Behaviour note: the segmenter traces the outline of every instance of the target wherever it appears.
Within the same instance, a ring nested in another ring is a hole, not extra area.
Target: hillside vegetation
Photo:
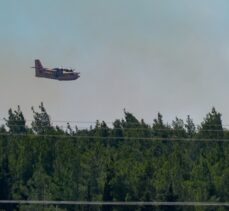
[[[97,121],[95,125],[89,129],[81,129],[73,128],[67,123],[67,130],[53,125],[42,102],[38,110],[31,108],[34,115],[32,123],[28,126],[19,106],[14,112],[11,108],[4,125],[0,127],[0,199],[37,200],[124,201],[172,201],[223,202],[229,202],[229,131],[223,128],[221,116],[214,108],[206,116],[200,126],[195,125],[189,115],[185,121],[177,118],[170,124],[164,124],[162,116],[159,112],[152,125],[145,124],[144,120],[139,120],[132,114],[124,110],[124,119],[114,121],[112,127],[108,127],[106,123]],[[119,207],[97,206],[61,206],[57,209],[51,206],[40,207],[36,205],[0,205],[0,209],[5,210],[101,210],[145,210],[216,210],[216,208],[202,207]],[[217,210],[229,210],[225,207],[221,207]]]

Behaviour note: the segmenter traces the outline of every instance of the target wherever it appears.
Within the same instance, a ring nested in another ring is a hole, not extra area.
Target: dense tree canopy
[[[124,119],[115,119],[111,128],[106,123],[97,121],[95,125],[87,129],[73,129],[71,125],[67,123],[67,130],[62,129],[61,126],[53,126],[50,118],[42,102],[37,112],[33,107],[34,120],[28,126],[19,106],[15,111],[9,109],[8,116],[5,120],[5,124],[0,127],[0,199],[39,200],[70,200],[93,201],[166,201],[229,202],[229,131],[223,127],[220,113],[214,108],[207,114],[200,126],[196,126],[189,114],[185,121],[177,117],[171,124],[164,123],[162,114],[158,113],[152,125],[148,125],[143,120],[139,120],[131,113],[124,110]],[[24,205],[7,205],[0,205],[1,210],[98,210],[137,210],[141,211],[150,210],[216,210],[216,208],[202,207],[150,207],[146,206],[134,207],[88,206],[61,206],[57,208],[50,206]],[[225,206],[218,209],[227,210]]]

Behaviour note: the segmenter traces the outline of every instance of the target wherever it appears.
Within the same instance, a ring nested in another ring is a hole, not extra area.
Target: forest
[[[10,109],[0,128],[0,200],[22,200],[87,201],[124,201],[201,202],[229,202],[229,130],[224,127],[221,114],[214,107],[203,119],[199,125],[195,125],[189,114],[184,121],[177,117],[170,123],[164,123],[162,114],[158,113],[152,121],[152,125],[147,124],[143,119],[139,120],[131,113],[124,110],[122,119],[117,119],[110,125],[103,121],[96,121],[95,125],[85,128],[74,127],[67,122],[65,128],[53,124],[42,102],[37,109],[32,108],[33,118],[31,125],[27,122],[20,107],[14,110]],[[57,207],[49,206],[6,204],[0,204],[0,210],[14,211],[42,210],[49,211],[53,210],[64,211],[68,210],[95,211],[100,210],[104,211],[131,210],[143,211],[152,210],[158,211],[167,210],[229,210],[229,207],[206,207],[158,206],[154,207],[146,206],[116,206],[62,205]]]

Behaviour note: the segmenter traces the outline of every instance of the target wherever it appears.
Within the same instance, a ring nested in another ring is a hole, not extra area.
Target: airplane
[[[35,76],[37,77],[41,77],[50,79],[54,79],[62,81],[73,80],[75,80],[79,78],[80,77],[79,72],[74,72],[74,70],[73,69],[57,68],[50,69],[43,67],[39,59],[36,59],[35,62],[35,67],[31,67],[34,68],[35,68]]]

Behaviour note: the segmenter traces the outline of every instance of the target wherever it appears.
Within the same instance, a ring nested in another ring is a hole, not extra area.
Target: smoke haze
[[[37,108],[42,100],[53,120],[95,121],[96,119],[108,121],[123,117],[123,109],[133,112],[138,118],[142,118],[151,123],[157,112],[161,111],[166,121],[171,122],[176,116],[184,118],[189,114],[198,124],[213,106],[223,114],[224,124],[229,124],[228,100],[225,94],[229,87],[228,81],[229,75],[229,46],[228,42],[229,28],[228,1],[222,0],[210,0],[194,1],[182,0],[167,1],[155,0],[149,1],[125,0],[127,1],[116,0],[112,1],[98,0],[67,1],[51,0],[30,1],[26,0],[16,1],[10,1],[2,0],[0,10],[0,22],[2,27],[0,37],[0,52],[1,62],[0,75],[1,117],[5,117],[9,108],[15,108],[19,104],[28,120],[32,118],[31,105]],[[80,79],[70,82],[64,82],[34,78],[34,72],[31,68],[36,58],[40,59],[44,66],[74,68],[82,74]]]

